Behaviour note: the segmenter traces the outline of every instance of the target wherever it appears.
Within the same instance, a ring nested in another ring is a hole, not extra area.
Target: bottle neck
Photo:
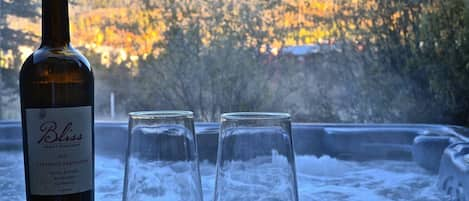
[[[41,47],[64,47],[69,45],[70,41],[69,21],[68,10],[68,0],[42,0],[42,40]]]

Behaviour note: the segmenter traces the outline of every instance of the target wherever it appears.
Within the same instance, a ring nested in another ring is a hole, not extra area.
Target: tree
[[[422,18],[422,35],[424,43],[421,46],[423,70],[427,78],[428,85],[436,98],[447,111],[442,115],[451,116],[451,123],[463,125],[469,125],[469,32],[469,10],[467,2],[460,0],[434,1],[429,5],[434,9],[429,9]]]
[[[7,23],[7,16],[13,16],[31,18],[35,18],[39,16],[39,14],[37,11],[38,6],[38,1],[20,0],[11,1],[7,0],[0,0],[0,10],[1,8],[0,17],[0,41],[2,41],[0,48],[5,51],[11,49],[17,51],[18,41],[21,41],[21,44],[32,44],[34,41],[34,35],[20,31],[11,29]]]
[[[18,0],[12,1],[4,0],[0,0],[0,98],[0,119],[9,118],[14,118],[14,115],[7,115],[7,113],[11,113],[11,108],[17,108],[18,106],[12,103],[18,98],[18,87],[16,79],[18,73],[17,71],[21,63],[20,57],[16,57],[15,55],[19,55],[19,45],[33,45],[36,36],[33,34],[18,30],[13,29],[8,26],[7,17],[9,16],[35,18],[38,16],[37,10],[38,6],[38,1]],[[6,109],[10,107],[10,110]]]
[[[155,48],[163,50],[157,57],[150,56],[140,61],[139,72],[136,76],[135,88],[140,89],[139,93],[146,98],[135,104],[144,107],[150,107],[148,103],[163,109],[186,109],[195,111],[197,120],[217,121],[220,113],[231,111],[253,111],[271,108],[270,103],[267,98],[273,95],[278,96],[282,95],[272,93],[269,88],[272,83],[270,79],[272,72],[268,71],[269,66],[264,63],[259,47],[283,36],[281,31],[278,35],[269,35],[267,29],[273,21],[270,17],[265,18],[262,14],[270,5],[264,2],[254,3],[248,1],[237,4],[224,1],[215,1],[208,3],[201,1],[169,1],[161,1],[157,8],[166,14],[163,19],[166,29],[164,33],[164,40],[160,43],[155,44]]]
[[[333,19],[338,28],[336,35],[344,40],[352,41],[365,49],[360,50],[360,55],[366,63],[364,84],[363,90],[368,94],[364,99],[376,118],[380,116],[393,121],[426,122],[453,123],[461,124],[468,119],[468,82],[466,65],[468,52],[465,43],[467,43],[467,8],[462,0],[436,1],[361,1],[355,2],[339,1],[340,11],[335,14]]]

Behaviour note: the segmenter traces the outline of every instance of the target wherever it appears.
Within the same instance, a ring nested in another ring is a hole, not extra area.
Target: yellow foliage
[[[125,50],[126,54],[136,55],[153,54],[152,45],[162,40],[162,35],[165,25],[159,21],[153,21],[149,20],[161,18],[161,13],[157,10],[144,10],[125,8],[104,8],[77,14],[72,20],[71,26],[73,30],[74,44],[80,46],[89,46],[89,44],[94,44],[100,46],[107,46]]]
[[[384,23],[382,19],[373,18],[373,12],[379,11],[378,0],[283,0],[281,5],[272,9],[263,9],[257,13],[258,5],[266,4],[266,1],[258,1],[244,0],[225,2],[223,9],[210,5],[218,1],[180,1],[182,7],[175,16],[177,24],[185,28],[191,27],[194,21],[203,21],[200,25],[200,34],[202,45],[210,46],[214,38],[227,34],[224,25],[229,26],[234,30],[251,30],[246,36],[245,44],[235,44],[255,46],[259,42],[268,44],[273,48],[279,48],[284,45],[290,45],[316,43],[320,40],[334,38],[339,26],[349,29],[342,35],[347,38],[355,40],[360,37],[358,32],[366,30],[373,26],[379,26]],[[146,9],[126,7],[119,8],[103,8],[91,10],[73,8],[70,16],[71,24],[72,42],[75,46],[88,48],[101,55],[101,62],[107,65],[112,61],[119,63],[126,62],[126,65],[134,65],[137,58],[145,58],[149,55],[159,55],[162,51],[158,44],[165,41],[164,34],[169,26],[164,20],[173,17],[171,11],[164,12],[159,9]],[[33,33],[33,35],[40,36],[40,23],[10,17],[7,21],[12,28]],[[356,9],[365,9],[372,12],[360,17],[360,23],[350,23],[350,19],[357,16]],[[252,15],[256,15],[261,18],[262,23],[253,22],[247,29],[243,20],[252,20]],[[398,11],[392,14],[391,20],[396,23],[404,13]],[[223,23],[216,22],[212,13],[223,13]],[[242,4],[252,6],[253,12],[248,14],[240,8]],[[260,33],[264,33],[268,36],[260,40],[255,36]],[[338,12],[343,17],[339,19],[332,19]],[[197,11],[184,13],[180,10],[196,10]],[[0,62],[5,63],[8,59],[2,59]],[[231,12],[223,12],[227,9]]]

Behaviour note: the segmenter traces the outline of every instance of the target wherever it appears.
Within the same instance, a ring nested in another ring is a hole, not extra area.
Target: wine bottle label
[[[29,180],[31,194],[38,195],[60,195],[71,194],[91,190],[93,185],[92,136],[92,110],[91,106],[84,106],[82,107],[48,108],[34,109],[26,109],[27,140],[28,144],[29,164]]]

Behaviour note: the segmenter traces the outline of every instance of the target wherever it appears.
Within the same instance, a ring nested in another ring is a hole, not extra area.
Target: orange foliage
[[[292,0],[287,0],[285,3],[293,9],[283,15],[282,20],[283,27],[291,30],[291,32],[297,32],[295,33],[288,34],[289,36],[285,41],[286,45],[301,44],[306,44],[315,43],[322,39],[327,39],[331,37],[330,23],[325,22],[319,23],[322,21],[317,18],[329,18],[334,15],[334,12],[336,8],[334,1],[328,0],[306,0],[302,1]]]
[[[157,10],[142,10],[123,8],[105,8],[78,14],[72,21],[71,25],[74,38],[74,44],[80,46],[88,46],[92,45],[101,46],[108,46],[116,48],[123,48],[129,55],[147,55],[152,53],[154,44],[160,42],[163,38],[162,34],[165,30],[165,26],[161,20],[161,13]]]
[[[163,34],[166,28],[162,18],[167,16],[157,9],[148,10],[125,8],[105,8],[85,12],[77,13],[71,22],[73,36],[75,45],[82,46],[107,46],[124,49],[130,55],[146,55],[155,53],[155,44],[164,40]],[[326,29],[323,25],[317,23],[312,19],[316,17],[326,17],[332,15],[336,4],[329,0],[308,0],[304,1],[288,0],[281,6],[274,10],[267,10],[262,13],[264,19],[269,19],[276,22],[273,26],[279,26],[285,30],[296,31],[296,34],[288,34],[284,42],[288,45],[299,43],[313,43],[330,36],[330,31]],[[204,44],[209,44],[210,33],[202,33]],[[275,35],[274,27],[264,27],[267,31],[269,35]],[[280,41],[275,41],[273,46],[279,46],[283,44]],[[293,10],[285,11],[287,6],[297,8]],[[299,41],[293,38],[299,37]],[[203,12],[201,16],[205,17]]]
[[[249,0],[231,1],[231,6],[228,0],[223,11],[230,10],[224,16],[234,18],[233,30],[246,29],[251,31],[246,44],[251,45],[256,43],[256,32],[265,32],[268,36],[261,42],[277,48],[283,45],[306,44],[316,43],[323,39],[327,40],[336,37],[338,27],[347,27],[349,31],[342,33],[347,38],[355,39],[360,36],[359,30],[366,30],[370,27],[382,24],[382,20],[373,18],[373,11],[379,11],[377,0],[284,0],[281,4],[273,9],[262,9],[258,11],[254,4],[262,4],[262,2],[253,2]],[[71,14],[70,19],[71,23],[72,43],[79,47],[92,48],[95,52],[106,55],[105,60],[114,59],[116,55],[120,61],[132,60],[152,54],[156,56],[161,51],[157,45],[165,41],[164,34],[167,28],[165,23],[171,14],[158,9],[148,9],[124,7],[110,8],[90,9],[79,5],[71,8]],[[210,1],[195,1],[181,2],[185,10],[198,10],[187,14],[177,13],[177,20],[182,26],[187,27],[192,23],[191,19],[206,20],[200,24],[200,36],[203,45],[210,46],[211,40],[217,35],[223,35],[226,30],[219,24],[215,23]],[[255,22],[251,22],[254,27],[245,28],[244,21],[236,21],[242,19],[240,4],[253,5],[255,14],[261,17],[263,21],[260,25]],[[36,22],[11,23],[11,21],[21,22],[16,19],[9,20],[9,25],[21,30],[29,30],[39,37],[40,25]],[[360,23],[350,23],[349,19],[356,19],[356,8],[372,11],[369,15],[359,17]],[[402,14],[397,12],[392,15],[392,21],[397,22]],[[341,14],[341,19],[334,19],[335,14]]]

